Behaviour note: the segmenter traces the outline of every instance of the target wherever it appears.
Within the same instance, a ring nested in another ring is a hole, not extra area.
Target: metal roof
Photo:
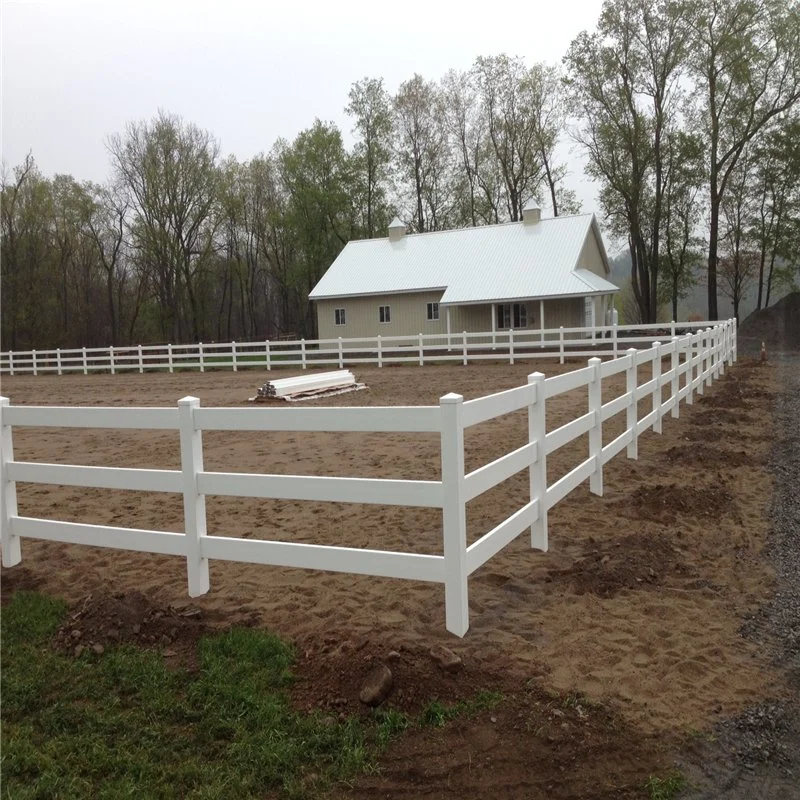
[[[311,299],[445,289],[441,304],[464,304],[530,298],[581,296],[618,291],[618,287],[589,271],[577,268],[578,260],[587,237],[593,233],[597,239],[607,275],[609,271],[601,236],[593,214],[543,219],[533,225],[520,222],[420,234],[407,234],[392,242],[387,238],[353,241],[346,246],[310,294]]]

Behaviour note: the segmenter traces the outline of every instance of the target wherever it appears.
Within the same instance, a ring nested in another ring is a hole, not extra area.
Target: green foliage
[[[671,800],[677,796],[686,786],[686,779],[681,773],[675,773],[665,778],[661,778],[656,776],[651,776],[648,780],[645,786],[650,800]]]

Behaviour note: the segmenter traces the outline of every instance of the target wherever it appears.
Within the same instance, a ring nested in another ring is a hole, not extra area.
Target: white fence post
[[[627,350],[629,361],[629,365],[626,371],[626,392],[629,396],[629,403],[626,410],[626,425],[628,430],[632,432],[632,437],[631,441],[627,446],[627,458],[632,459],[638,459],[638,402],[636,396],[638,380],[638,371],[636,363],[636,356],[637,352],[636,348],[630,348]]]
[[[338,365],[340,370],[343,369],[344,364],[343,361],[343,350],[342,337],[338,337]]]
[[[86,375],[88,374],[88,368],[86,348],[85,345],[82,349],[82,356],[83,374]]]
[[[671,339],[674,339],[676,335],[676,322],[673,318],[670,325],[671,335]]]
[[[204,347],[202,342],[198,342],[199,362],[199,367],[202,374],[205,371],[204,356]]]
[[[697,358],[697,366],[698,370],[697,377],[697,392],[700,396],[704,395],[705,378],[704,376],[706,361],[706,346],[707,338],[706,329],[699,331],[699,338],[697,343],[698,347]]]
[[[9,366],[10,376],[14,376],[13,354],[13,351],[9,351],[8,356],[9,354]]]
[[[419,366],[424,366],[424,359],[423,338],[423,334],[420,332],[418,335],[418,344],[419,362]]]
[[[734,318],[732,325],[732,329],[733,351],[732,358],[733,362],[738,361],[738,321]]]
[[[32,363],[33,375],[36,376],[38,375],[37,366],[37,360],[36,349],[32,350]]]
[[[168,355],[168,360],[169,372],[172,373],[174,372],[173,358],[173,354],[172,347],[171,343],[168,343],[167,349]]]
[[[546,403],[544,391],[545,375],[539,371],[528,375],[528,383],[536,386],[536,396],[533,405],[528,405],[528,441],[537,441],[536,460],[529,469],[530,500],[538,500],[538,516],[531,528],[531,548],[547,552],[548,548],[547,468],[545,444],[546,430]]]
[[[467,336],[467,332],[463,330],[462,335],[462,358],[463,364],[465,367],[468,363],[468,353]]]
[[[203,471],[203,455],[202,432],[194,427],[194,410],[200,406],[199,398],[188,396],[178,401],[185,526],[188,585],[189,596],[194,597],[207,593],[210,587],[208,560],[202,556],[201,548],[202,538],[207,535],[205,495],[199,494],[197,487],[197,475]]]
[[[655,351],[655,356],[652,361],[652,378],[655,383],[652,393],[652,409],[655,413],[655,419],[653,423],[653,430],[657,433],[662,433],[662,413],[661,408],[662,396],[661,373],[662,359],[660,342],[656,342],[652,344]]]
[[[612,333],[613,353],[613,357],[616,359],[618,356],[618,319],[617,314],[615,309],[612,314]]]
[[[269,372],[271,369],[270,346],[270,341],[266,339],[265,344],[265,348],[266,368]]]
[[[717,367],[716,372],[718,378],[724,375],[725,359],[724,345],[725,339],[725,330],[724,323],[716,327],[715,332],[717,359],[716,358]]]
[[[56,352],[57,358],[57,373],[59,376],[62,375],[61,348],[57,348]]]
[[[381,335],[377,335],[377,348],[378,368],[382,368],[383,364],[382,357],[382,340]]]
[[[445,595],[446,627],[448,631],[460,637],[465,634],[469,626],[468,593],[468,577],[466,559],[466,508],[464,498],[464,455],[463,396],[450,393],[440,398],[441,422],[441,472],[443,488],[443,544],[445,567]]]
[[[513,337],[514,331],[510,327],[509,332],[509,362],[512,366],[514,363],[514,341]]]
[[[559,363],[563,365],[564,363],[564,335],[563,326],[560,326],[559,335]]]
[[[588,385],[588,410],[594,413],[594,419],[592,427],[589,431],[589,456],[595,459],[594,470],[590,477],[590,490],[593,494],[603,496],[602,434],[602,379],[600,369],[603,360],[597,356],[588,360],[588,365],[593,368],[593,376],[591,381]]]
[[[9,406],[9,399],[5,397],[0,397],[0,538],[2,561],[3,567],[11,567],[21,562],[21,550],[19,537],[13,535],[11,521],[18,513],[15,481],[9,481],[7,474],[7,464],[13,460],[13,448],[12,427],[5,422],[5,413]]]
[[[237,359],[236,342],[232,340],[231,344],[232,364],[232,369],[234,372],[238,372],[237,365]]]
[[[115,373],[114,350],[114,346],[109,346],[109,356],[110,372],[113,376]]]
[[[672,373],[671,386],[671,395],[673,404],[671,411],[671,416],[676,419],[679,418],[679,395],[680,385],[678,372],[680,364],[679,351],[679,337],[673,335],[672,340],[672,344],[670,368]]]
[[[143,355],[142,346],[143,345],[139,344],[137,350],[138,348],[138,361],[139,373],[142,374],[143,372]]]
[[[687,405],[693,405],[694,381],[693,341],[692,334],[688,333],[684,338],[684,345],[683,349],[685,362],[688,362],[688,369],[685,374],[685,386],[688,386],[688,391],[686,395],[686,399]]]
[[[304,371],[307,367],[306,356],[306,345],[305,338],[301,338],[301,356],[302,368]]]

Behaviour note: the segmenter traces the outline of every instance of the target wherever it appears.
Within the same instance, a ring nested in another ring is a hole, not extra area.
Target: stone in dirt
[[[435,645],[430,651],[430,656],[440,667],[443,671],[452,673],[456,672],[461,668],[463,663],[461,658],[448,648],[442,645]]]
[[[373,669],[367,676],[362,686],[359,696],[360,701],[366,705],[373,707],[380,705],[387,697],[392,687],[393,679],[391,670],[385,664],[380,664]]]

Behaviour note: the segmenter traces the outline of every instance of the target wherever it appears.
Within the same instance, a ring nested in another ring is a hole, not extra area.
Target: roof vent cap
[[[541,209],[538,205],[535,200],[530,200],[523,209],[522,216],[523,224],[530,225],[537,224],[541,219]]]
[[[396,216],[389,225],[388,229],[390,241],[397,241],[405,235],[406,231],[406,225]]]

